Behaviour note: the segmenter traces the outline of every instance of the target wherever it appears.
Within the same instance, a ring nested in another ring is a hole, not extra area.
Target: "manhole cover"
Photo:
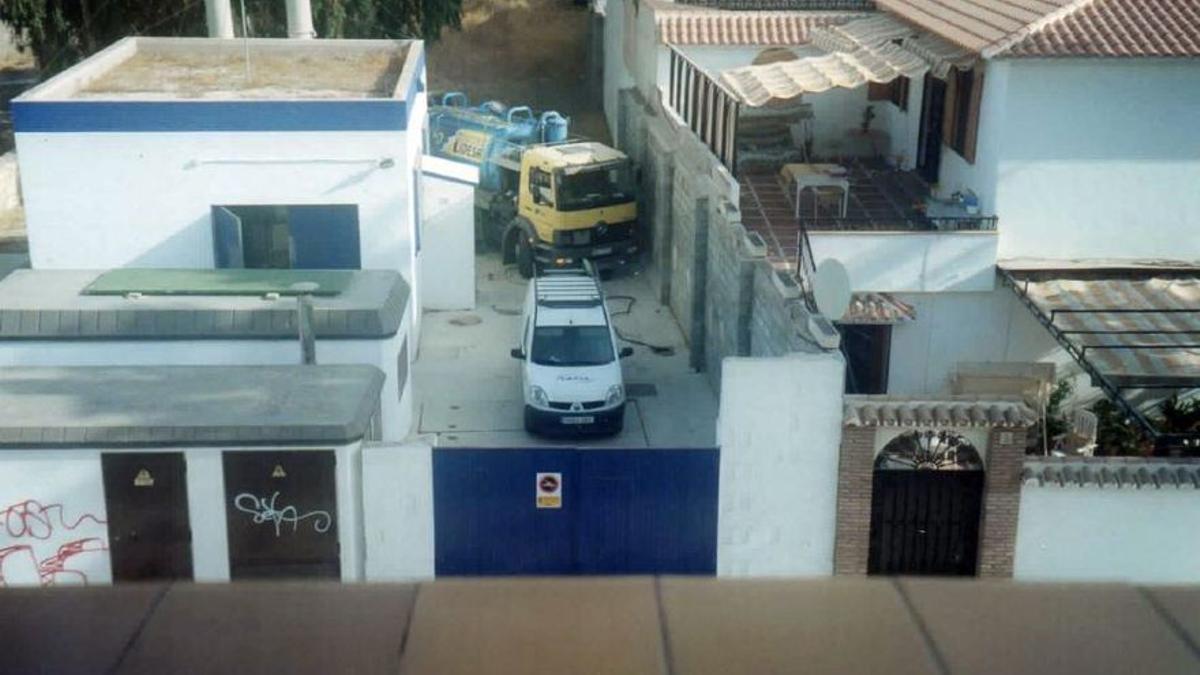
[[[653,397],[657,396],[657,386],[651,383],[626,383],[625,388],[627,397],[634,398],[640,398]]]
[[[459,316],[449,319],[449,324],[457,326],[471,326],[480,324],[482,320],[479,316],[471,314]]]

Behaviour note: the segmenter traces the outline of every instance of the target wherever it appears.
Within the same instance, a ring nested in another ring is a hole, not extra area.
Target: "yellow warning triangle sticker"
[[[276,464],[271,474],[271,478],[285,478],[287,475],[283,468],[281,464]]]
[[[142,467],[136,475],[133,482],[135,487],[150,487],[154,485],[154,480],[150,472],[146,469]]]

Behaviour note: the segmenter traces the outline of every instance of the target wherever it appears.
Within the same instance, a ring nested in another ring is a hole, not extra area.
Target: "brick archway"
[[[847,396],[845,402],[842,440],[840,448],[834,569],[838,575],[865,575],[868,569],[873,482],[875,458],[888,438],[913,429],[970,429],[987,438],[983,456],[986,473],[983,496],[977,572],[980,577],[1011,577],[1020,495],[1020,478],[1023,462],[1026,430],[1036,421],[1033,411],[1018,399],[980,399],[976,397],[948,397],[944,399],[917,399],[882,396]]]

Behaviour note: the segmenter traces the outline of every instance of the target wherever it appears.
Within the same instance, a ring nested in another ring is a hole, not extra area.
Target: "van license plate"
[[[562,424],[573,425],[590,424],[594,423],[594,416],[566,416],[561,419]]]
[[[594,249],[593,255],[598,256],[610,255],[613,251],[613,247],[602,247]]]

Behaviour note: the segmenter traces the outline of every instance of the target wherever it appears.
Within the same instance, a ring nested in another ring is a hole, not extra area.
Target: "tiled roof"
[[[843,425],[858,427],[1023,427],[1032,426],[1036,420],[1034,411],[1017,397],[996,397],[984,398],[965,396],[951,396],[936,399],[887,396],[868,396],[855,395],[844,397]]]
[[[1006,53],[1015,56],[1058,56],[1167,57],[1200,55],[1200,0],[1095,0],[1084,4],[1076,10],[1036,31],[1012,46]]]
[[[900,323],[914,320],[917,316],[913,306],[887,293],[862,292],[853,294],[850,304],[845,313],[837,322],[844,324],[863,325],[880,325]]]
[[[1006,56],[1200,56],[1200,0],[953,0],[878,0],[878,6],[986,57]]]
[[[1025,459],[1021,476],[1023,485],[1041,487],[1065,487],[1170,488],[1195,490],[1200,489],[1200,461],[1193,459],[1122,457],[1055,458],[1050,456]]]
[[[656,16],[661,42],[679,45],[748,45],[753,46],[800,45],[808,42],[811,30],[816,27],[840,24],[864,15],[859,13],[833,12],[775,12],[699,10],[659,11]]]

